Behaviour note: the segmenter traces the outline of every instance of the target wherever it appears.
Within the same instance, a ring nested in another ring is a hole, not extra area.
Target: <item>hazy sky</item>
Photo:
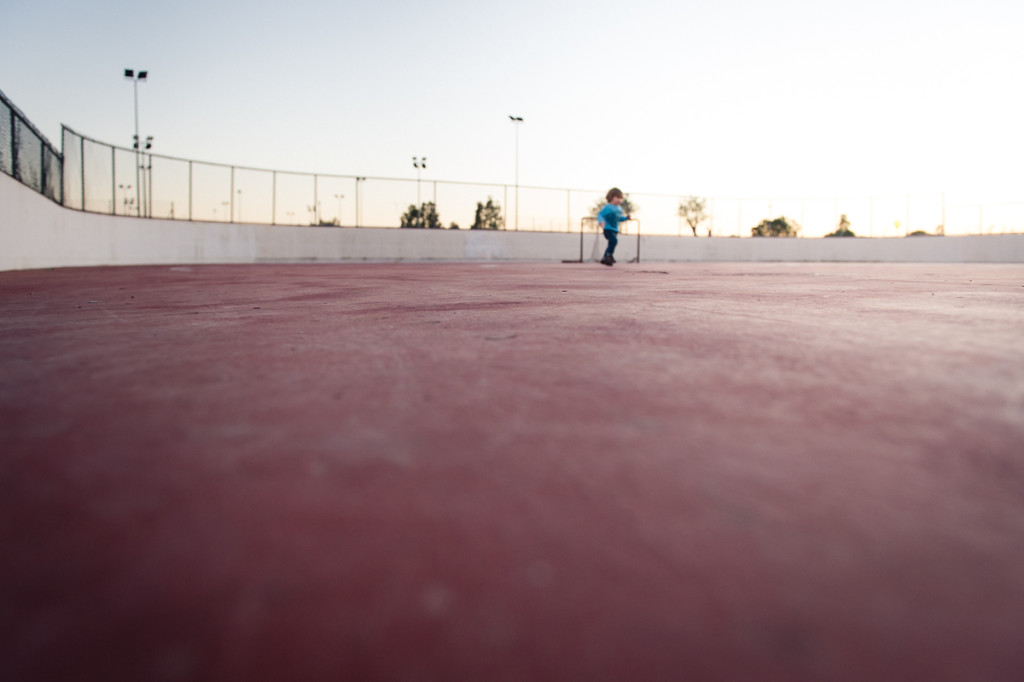
[[[156,153],[251,166],[328,173],[415,177],[411,156],[428,156],[427,178],[512,183],[515,169],[515,130],[507,115],[520,115],[520,183],[597,189],[616,184],[629,191],[760,197],[806,197],[939,192],[1004,201],[1020,200],[1024,186],[1024,40],[1024,4],[1018,0],[904,0],[837,2],[826,0],[721,0],[696,2],[523,0],[513,3],[416,0],[328,1],[127,2],[111,0],[8,0],[0,12],[0,88],[58,145],[61,122],[93,138],[129,146],[133,129],[132,86],[122,77],[123,68],[148,69],[150,76],[139,92],[142,135],[154,135]]]

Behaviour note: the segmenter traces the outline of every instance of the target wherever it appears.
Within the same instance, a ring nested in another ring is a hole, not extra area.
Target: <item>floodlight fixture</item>
[[[413,164],[417,171],[417,206],[421,206],[420,189],[421,170],[426,168],[427,157],[419,157],[413,156]]]
[[[515,229],[518,230],[518,222],[519,214],[518,201],[519,179],[519,124],[523,123],[523,118],[520,116],[509,115],[509,119],[514,123],[516,132],[515,177],[515,198],[516,212]]]
[[[124,75],[125,77],[130,79],[134,78],[134,70],[132,69],[125,69],[124,71]]]

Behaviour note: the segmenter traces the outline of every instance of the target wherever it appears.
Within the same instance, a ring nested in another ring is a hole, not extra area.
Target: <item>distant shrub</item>
[[[825,236],[827,237],[854,237],[856,236],[850,228],[850,222],[845,214],[843,214],[840,219],[837,229],[833,232]]]
[[[800,226],[795,222],[783,216],[772,220],[764,220],[758,225],[751,229],[751,236],[756,237],[796,237],[800,230]]]

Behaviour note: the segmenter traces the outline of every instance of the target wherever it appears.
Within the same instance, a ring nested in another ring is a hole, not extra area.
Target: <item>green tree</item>
[[[750,230],[753,237],[793,237],[797,236],[800,230],[800,226],[794,221],[783,216],[778,218],[769,220],[764,220],[758,225]]]
[[[469,229],[486,229],[495,230],[500,229],[502,222],[501,209],[500,205],[495,203],[491,197],[488,197],[486,204],[477,201],[476,211],[473,223]]]
[[[707,219],[706,208],[706,199],[693,196],[689,196],[685,201],[679,204],[678,214],[686,221],[695,237],[700,223]],[[711,230],[709,227],[707,236],[711,237]]]
[[[410,205],[406,213],[401,216],[401,228],[421,228],[438,229],[442,227],[437,213],[435,204],[432,202],[424,202],[419,208],[414,205]]]
[[[855,233],[850,228],[850,222],[845,214],[842,214],[837,229],[833,232],[826,235],[826,237],[856,237]]]

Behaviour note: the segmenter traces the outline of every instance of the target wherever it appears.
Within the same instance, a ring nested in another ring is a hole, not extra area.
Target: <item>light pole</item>
[[[426,168],[426,157],[417,157],[413,156],[413,164],[417,171],[417,208],[420,208],[421,204],[420,193],[420,186],[421,170]]]
[[[125,69],[124,74],[125,78],[133,81],[134,97],[134,113],[135,127],[134,142],[133,146],[136,153],[136,207],[137,213],[139,213],[141,204],[140,179],[140,144],[138,114],[138,85],[139,81],[146,81],[149,72],[145,70],[141,70],[137,73],[132,69]]]
[[[130,185],[119,184],[118,188],[122,190],[123,196],[123,211],[124,215],[128,215],[128,208],[129,204],[128,191],[133,187]]]
[[[364,177],[355,177],[355,226],[358,228],[360,225],[359,198],[359,189],[360,183],[367,179]]]
[[[519,215],[518,200],[519,178],[519,126],[523,121],[523,117],[509,115],[509,119],[513,122],[516,132],[516,150],[515,181],[515,209],[516,213],[515,228],[518,231],[518,221]]]
[[[152,148],[153,140],[153,136],[147,136],[145,142],[142,154],[142,177],[144,185],[142,189],[143,196],[146,200],[144,214],[148,217],[152,217],[152,157],[151,153],[146,153]]]
[[[338,226],[341,227],[341,220],[342,200],[345,196],[341,194],[334,194],[334,197],[338,199]]]

